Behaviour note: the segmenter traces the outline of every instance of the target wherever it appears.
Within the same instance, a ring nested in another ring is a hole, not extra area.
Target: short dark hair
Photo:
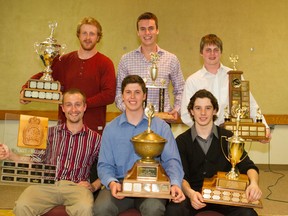
[[[217,35],[213,34],[210,34],[203,36],[200,42],[200,52],[202,55],[205,44],[206,45],[216,45],[220,50],[222,54],[223,50],[223,45],[222,41]]]
[[[202,90],[198,90],[190,99],[190,101],[187,107],[188,111],[188,112],[193,120],[194,122],[194,117],[190,111],[193,110],[195,103],[196,99],[199,98],[206,98],[210,99],[212,105],[214,110],[216,110],[217,113],[219,109],[219,107],[218,102],[214,95],[209,91],[208,91],[205,89],[200,89]],[[213,117],[213,121],[215,121],[217,119],[217,115],[214,115]]]
[[[142,14],[137,18],[136,27],[138,31],[138,24],[140,20],[149,20],[151,19],[155,21],[156,29],[158,29],[158,19],[156,15],[150,12],[146,12]]]
[[[95,26],[97,29],[97,33],[98,37],[99,37],[97,42],[99,42],[101,39],[103,35],[102,31],[102,27],[101,25],[95,18],[91,17],[85,17],[78,23],[77,28],[76,34],[78,38],[79,38],[81,26],[84,24],[87,24]]]
[[[73,88],[66,90],[63,94],[62,101],[62,105],[64,102],[64,98],[66,94],[81,94],[83,98],[83,103],[86,104],[86,96],[84,92],[79,89],[75,88]]]
[[[129,84],[134,83],[138,83],[141,87],[144,94],[146,94],[147,91],[145,83],[142,78],[138,75],[129,75],[125,77],[122,82],[121,89],[122,94],[123,94],[125,87]]]

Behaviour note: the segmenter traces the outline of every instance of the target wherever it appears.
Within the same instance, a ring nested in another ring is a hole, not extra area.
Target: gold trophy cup
[[[246,158],[249,154],[244,155],[245,149],[245,140],[239,136],[238,131],[240,120],[241,117],[245,116],[247,110],[238,107],[236,111],[237,115],[236,124],[236,132],[232,137],[228,138],[225,136],[221,136],[221,146],[223,153],[226,158],[231,164],[232,168],[228,173],[222,172],[217,172],[217,175],[211,178],[205,178],[202,189],[202,194],[205,202],[212,203],[227,205],[248,207],[253,208],[262,208],[261,201],[249,202],[246,197],[245,191],[249,183],[248,177],[244,174],[240,174],[238,170],[236,165]],[[227,150],[228,151],[227,156],[225,152],[222,141],[224,137],[228,143]],[[251,147],[251,142],[250,144],[249,151]]]
[[[25,88],[23,94],[21,97],[22,100],[31,101],[43,102],[56,103],[60,104],[62,101],[61,83],[57,81],[54,81],[51,75],[52,71],[51,66],[54,59],[58,56],[62,55],[66,46],[67,45],[63,45],[57,44],[57,40],[54,37],[54,33],[56,26],[57,28],[57,23],[52,23],[52,22],[48,25],[51,30],[50,36],[44,41],[40,43],[35,42],[34,47],[36,52],[40,57],[45,67],[43,71],[43,76],[39,80],[33,79],[28,80],[28,88]]]
[[[156,198],[171,199],[170,190],[170,181],[168,177],[160,163],[156,160],[154,158],[158,156],[162,153],[164,147],[167,140],[152,131],[150,127],[152,119],[154,116],[154,107],[151,103],[145,108],[145,113],[148,118],[148,129],[142,133],[131,138],[131,140],[134,146],[135,152],[141,157],[128,172],[126,176],[123,181],[122,187],[122,191],[117,194],[130,197],[143,197]]]

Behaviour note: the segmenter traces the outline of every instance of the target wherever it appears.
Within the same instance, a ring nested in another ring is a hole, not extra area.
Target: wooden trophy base
[[[257,141],[266,139],[266,127],[263,123],[259,122],[255,123],[251,118],[252,122],[247,119],[241,119],[239,126],[238,132],[240,137],[244,139]],[[224,122],[224,128],[231,131],[235,134],[236,130],[236,120],[235,122],[233,118],[232,121],[228,121]]]
[[[23,94],[22,94],[20,99],[22,100],[29,101],[41,102],[54,103],[61,104],[62,102],[62,93],[60,90],[61,87],[60,82],[56,81],[52,81],[36,80],[32,79],[28,81],[28,88],[25,88]]]
[[[171,115],[167,113],[169,112],[157,112],[156,111],[155,116],[164,120],[172,120],[175,118]]]
[[[170,183],[169,178],[166,174],[162,166],[158,163],[144,163],[140,161],[137,161],[124,179],[122,185],[122,192],[117,193],[122,196],[133,197],[156,198],[167,199],[171,199],[172,197],[170,194]]]
[[[237,180],[231,180],[226,178],[226,172],[218,172],[214,177],[210,178],[205,178],[202,189],[202,195],[205,202],[210,203],[226,205],[233,206],[238,206],[252,208],[263,208],[262,204],[260,200],[253,202],[249,202],[246,197],[245,192],[247,185],[248,187],[249,181],[247,175],[241,174]]]

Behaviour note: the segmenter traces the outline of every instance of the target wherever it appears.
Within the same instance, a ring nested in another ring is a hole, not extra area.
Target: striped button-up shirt
[[[56,166],[56,173],[55,180],[67,180],[72,181],[77,183],[81,181],[89,181],[90,169],[93,163],[98,156],[99,151],[100,147],[101,137],[98,133],[90,129],[85,125],[82,130],[75,134],[72,134],[67,128],[66,124],[62,124],[54,127],[50,127],[48,133],[47,143],[47,147],[45,151],[41,150],[36,150],[32,158],[33,161],[41,161],[42,163],[54,165]]]
[[[164,50],[157,46],[157,53],[160,57],[157,64],[158,70],[158,75],[156,80],[155,85],[165,87],[165,96],[164,111],[167,112],[171,111],[174,107],[178,111],[180,110],[182,94],[185,84],[183,75],[181,70],[180,63],[177,57],[173,54]],[[125,111],[125,106],[122,100],[121,86],[124,78],[128,75],[138,75],[143,78],[147,86],[153,86],[153,82],[150,75],[150,69],[152,65],[151,61],[146,59],[145,57],[141,52],[141,45],[139,48],[128,53],[123,55],[118,66],[117,78],[116,97],[115,101],[117,106],[121,111]],[[155,110],[159,112],[159,89],[149,88],[147,96],[147,104],[151,103],[155,106]],[[169,93],[168,88],[169,90],[170,81],[172,82],[174,99],[174,106],[171,106],[170,102]]]

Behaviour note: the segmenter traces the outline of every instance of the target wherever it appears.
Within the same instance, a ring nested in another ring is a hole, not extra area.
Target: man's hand
[[[109,187],[111,191],[112,196],[116,198],[117,199],[123,199],[125,198],[124,196],[120,196],[119,197],[118,192],[120,192],[122,187],[120,183],[119,182],[115,182],[113,181],[109,183]]]
[[[266,128],[266,139],[262,140],[259,141],[264,144],[269,143],[272,138],[270,128]]]
[[[206,206],[206,204],[205,204],[202,196],[199,192],[195,191],[194,191],[192,192],[191,193],[190,198],[190,202],[193,208],[197,210],[198,210]]]
[[[93,191],[94,189],[91,184],[87,181],[81,181],[77,184],[80,186],[81,186],[85,187],[92,192],[95,192]]]
[[[185,200],[186,198],[184,194],[181,189],[182,188],[180,188],[176,185],[172,185],[170,191],[171,189],[172,200],[175,203],[179,203]]]
[[[256,182],[250,182],[250,184],[247,188],[245,192],[247,199],[247,200],[251,202],[256,201],[260,199],[262,195],[262,191],[261,190]]]
[[[0,160],[4,160],[9,158],[10,156],[10,151],[7,145],[3,144],[0,144]]]
[[[174,123],[177,122],[180,117],[178,112],[176,112],[178,111],[174,109],[170,112],[167,113],[173,117],[174,118],[168,119],[166,119],[164,120],[170,123]]]
[[[20,103],[23,104],[28,104],[32,101],[29,101],[21,99],[22,98],[24,98],[24,91],[23,89],[20,93]]]

